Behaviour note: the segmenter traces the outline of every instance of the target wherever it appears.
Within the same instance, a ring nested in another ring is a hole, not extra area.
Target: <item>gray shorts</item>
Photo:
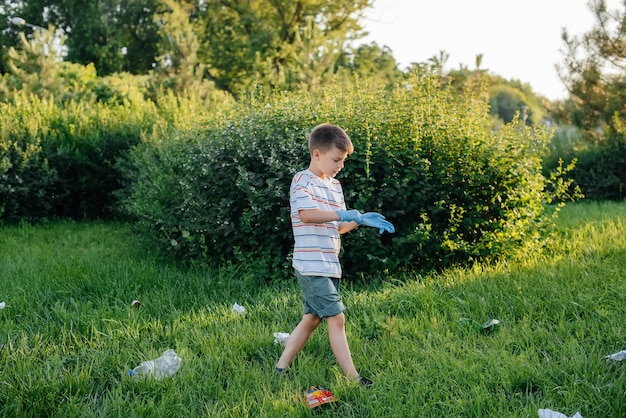
[[[340,299],[338,292],[339,288],[340,279],[322,276],[303,276],[295,269],[295,274],[297,278],[304,297],[304,314],[312,314],[322,319],[338,315],[344,311],[344,306]]]

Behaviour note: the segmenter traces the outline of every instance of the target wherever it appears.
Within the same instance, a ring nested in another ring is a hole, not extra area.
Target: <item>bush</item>
[[[121,171],[126,162],[126,153],[156,127],[171,125],[185,127],[222,114],[219,106],[228,109],[227,97],[222,103],[214,103],[219,109],[205,108],[206,102],[167,95],[160,96],[159,107],[144,99],[133,87],[124,89],[111,82],[116,87],[109,103],[97,101],[72,101],[55,102],[53,98],[43,99],[24,93],[16,93],[10,103],[0,103],[1,149],[2,209],[0,219],[12,221],[23,218],[31,220],[54,217],[81,219],[109,218],[119,216],[118,199],[123,186]]]
[[[6,200],[4,213],[0,217],[5,220],[15,220],[21,218],[34,219],[54,217],[93,218],[110,216],[114,210],[113,192],[121,187],[121,177],[116,166],[118,159],[132,146],[140,142],[142,133],[151,128],[156,118],[156,111],[147,107],[138,108],[128,105],[110,107],[100,103],[69,102],[62,104],[30,95],[18,94],[11,103],[0,103],[0,123],[2,127],[3,167],[11,167],[9,171],[4,170],[7,178],[3,183],[5,191],[12,190]]]
[[[493,133],[487,105],[484,100],[471,96],[460,97],[441,87],[436,79],[415,74],[411,82],[390,92],[363,87],[344,90],[329,89],[319,94],[276,94],[265,100],[253,100],[227,123],[212,123],[199,128],[178,132],[174,140],[156,135],[130,153],[136,171],[129,172],[131,185],[125,207],[129,214],[137,218],[142,233],[152,237],[158,247],[176,252],[182,259],[201,258],[230,262],[252,262],[263,265],[262,274],[278,275],[293,245],[289,217],[289,184],[294,173],[308,166],[307,134],[317,123],[330,122],[344,127],[357,148],[340,175],[349,208],[382,212],[396,227],[396,234],[380,236],[373,229],[361,228],[344,239],[344,270],[348,275],[405,266],[431,268],[485,257],[501,255],[512,249],[537,242],[538,228],[543,221],[546,179],[541,174],[541,155],[548,139],[548,133],[540,128],[534,131],[513,122]]]
[[[220,261],[236,261],[255,265],[258,274],[270,274],[285,263],[285,257],[290,249],[292,236],[289,218],[289,187],[292,175],[308,163],[306,143],[300,139],[307,133],[302,129],[303,119],[302,111],[294,108],[292,112],[279,113],[269,112],[245,116],[228,123],[213,122],[210,126],[173,133],[169,130],[159,133],[132,151],[130,157],[135,169],[128,172],[131,180],[131,191],[125,207],[129,214],[137,218],[141,233],[152,237],[159,248],[174,252],[183,258],[207,258]]]
[[[605,143],[593,146],[584,152],[576,156],[578,160],[577,166],[573,173],[573,177],[580,187],[586,198],[594,200],[609,200],[620,201],[626,198],[626,144],[624,141],[610,140]]]
[[[537,241],[537,225],[541,220],[547,198],[543,191],[546,182],[541,174],[540,153],[547,142],[547,132],[541,128],[536,131],[518,125],[517,120],[494,132],[486,103],[471,96],[459,96],[440,88],[436,80],[414,80],[412,89],[398,88],[390,98],[383,100],[375,95],[362,95],[353,105],[354,111],[343,124],[356,140],[357,150],[366,150],[345,168],[347,200],[358,209],[381,211],[397,228],[396,234],[379,238],[368,230],[359,230],[357,239],[346,240],[346,265],[357,271],[403,267],[436,268],[486,257],[502,255],[521,246]],[[362,260],[367,253],[367,264]]]
[[[58,180],[58,173],[48,163],[43,154],[39,139],[2,130],[0,134],[0,220],[15,222],[22,220],[28,221],[47,216],[51,209],[52,203],[48,197],[51,193],[54,185]]]
[[[626,142],[620,133],[609,133],[606,139],[595,143],[584,141],[579,135],[571,134],[571,129],[560,129],[551,144],[550,151],[544,162],[544,170],[547,171],[555,168],[560,160],[567,162],[576,160],[576,165],[570,175],[587,200],[607,200],[620,201],[626,198]]]

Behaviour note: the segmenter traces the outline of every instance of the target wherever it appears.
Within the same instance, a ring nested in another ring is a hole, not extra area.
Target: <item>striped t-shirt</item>
[[[301,222],[298,210],[317,209],[328,211],[346,210],[342,188],[340,182],[333,178],[322,179],[307,169],[296,174],[293,179],[290,190],[291,221],[295,242],[293,254],[293,267],[301,274],[305,276],[323,276],[340,278],[342,273],[338,255],[340,250],[339,221],[332,221],[318,224]]]

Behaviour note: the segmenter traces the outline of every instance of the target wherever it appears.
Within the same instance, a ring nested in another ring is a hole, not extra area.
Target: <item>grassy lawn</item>
[[[374,381],[373,389],[363,389],[344,380],[334,360],[323,324],[294,363],[291,375],[278,377],[272,369],[283,348],[272,341],[274,332],[291,332],[301,316],[300,292],[294,280],[261,287],[234,270],[180,269],[141,248],[127,226],[118,224],[58,222],[39,226],[0,227],[0,302],[7,302],[0,315],[0,417],[70,417],[139,416],[182,417],[209,416],[241,417],[322,416],[363,417],[536,417],[538,409],[547,408],[572,416],[578,411],[585,417],[626,417],[626,373],[623,365],[603,357],[626,348],[626,203],[577,203],[562,210],[555,239],[541,254],[529,254],[521,261],[450,270],[427,277],[412,275],[378,278],[366,283],[346,283],[343,292],[349,340],[357,368]],[[127,371],[146,359],[154,358],[170,347],[183,358],[183,366],[173,378],[161,381],[136,381],[126,375]],[[303,393],[311,385],[323,385],[338,397],[338,401],[310,412],[304,405]],[[491,318],[501,322],[487,333],[478,326]],[[247,308],[243,315],[232,310],[234,302]],[[134,299],[141,301],[141,309],[130,307]]]

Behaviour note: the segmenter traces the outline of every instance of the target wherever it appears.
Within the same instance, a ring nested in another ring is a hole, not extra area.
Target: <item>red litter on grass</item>
[[[331,392],[324,388],[319,386],[310,386],[306,392],[305,397],[305,401],[308,408],[313,408],[332,402],[336,401],[337,399]]]

